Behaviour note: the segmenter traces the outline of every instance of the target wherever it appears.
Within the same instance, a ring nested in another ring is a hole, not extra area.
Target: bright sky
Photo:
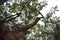
[[[51,8],[56,6],[57,4],[58,8],[59,12],[58,10],[55,15],[52,16],[58,16],[59,18],[60,14],[60,0],[47,0],[48,5],[46,7],[45,6],[41,12],[45,17],[46,15],[46,14]],[[38,23],[43,24],[40,20]],[[38,0],[41,1],[43,0]]]
[[[41,11],[45,17],[46,15],[46,14],[51,8],[56,6],[57,4],[58,8],[59,11],[57,12],[56,13],[54,16],[57,15],[55,16],[60,16],[60,5],[60,0],[47,0],[48,5],[42,9],[44,10]]]

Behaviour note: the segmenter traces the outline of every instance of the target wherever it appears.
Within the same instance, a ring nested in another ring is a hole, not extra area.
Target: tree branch
[[[11,16],[5,18],[2,22],[5,23],[10,21],[20,16],[20,14],[23,14],[21,13],[16,13],[15,15],[11,15]],[[14,18],[14,16],[15,16],[15,17]]]
[[[38,12],[42,17],[43,19],[44,17],[39,10],[37,10]]]
[[[37,19],[32,23],[24,26],[17,30],[17,32],[22,31],[23,31],[27,30],[31,28],[35,25],[36,25],[38,21],[42,18],[44,18],[44,16],[39,12],[41,11],[37,10],[39,14],[41,14],[42,17],[35,18]]]
[[[40,18],[36,18],[36,20],[32,23],[24,26],[18,29],[17,32],[21,31],[25,31],[31,28],[35,25],[36,25],[38,21],[42,18],[44,17],[38,17]]]
[[[32,23],[24,26],[18,29],[15,33],[16,33],[14,38],[16,39],[14,40],[17,40],[18,37],[22,35],[22,36],[26,35],[26,34],[28,30],[29,29],[33,27],[35,26],[33,25],[36,25],[38,21],[42,18],[44,17],[38,17],[40,18],[36,18],[36,20]]]

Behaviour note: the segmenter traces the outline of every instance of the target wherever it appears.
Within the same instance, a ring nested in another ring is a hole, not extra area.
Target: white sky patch
[[[38,0],[38,2],[43,2],[43,0]]]
[[[60,17],[60,0],[46,0],[48,4],[48,5],[41,10],[41,12],[45,18],[46,15],[48,11],[49,12],[51,8],[57,6],[59,11],[54,12],[57,13],[52,16],[54,17],[55,16]],[[37,23],[42,24],[44,23],[40,21]]]
[[[57,14],[54,15],[59,16],[60,16],[60,0],[47,0],[48,5],[46,7],[45,6],[41,12],[45,17],[47,15],[45,14],[49,11],[50,11],[51,8],[56,6],[57,4],[58,8],[59,11],[55,13]]]

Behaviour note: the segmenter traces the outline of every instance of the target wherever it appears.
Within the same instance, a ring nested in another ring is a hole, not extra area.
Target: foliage
[[[56,8],[51,8],[55,10],[51,11],[49,11],[49,14],[48,12],[45,18],[41,20],[44,24],[45,25],[36,24],[38,25],[35,25],[32,29],[28,30],[32,32],[28,35],[27,36],[27,40],[60,40],[59,36],[60,38],[60,17],[55,16],[54,18],[53,15],[54,13],[55,15],[55,11],[58,9]]]
[[[40,10],[42,10],[42,8],[46,5],[46,3],[42,2],[41,3],[40,2],[38,3],[38,0],[30,0],[29,2],[28,0],[19,0],[19,1],[18,0],[14,0],[15,1],[10,3],[10,1],[8,0],[7,2],[4,2],[4,5],[3,4],[0,5],[0,13],[1,15],[0,16],[1,18],[0,18],[1,20],[0,20],[0,25],[2,27],[2,30],[4,30],[2,31],[3,34],[4,34],[5,30],[8,30],[8,31],[15,31],[18,30],[18,29],[23,26],[24,27],[24,25],[30,24],[30,22],[33,22],[39,14]],[[7,34],[7,37],[10,38],[8,37],[9,35]],[[3,24],[5,25],[3,26]],[[11,33],[12,36],[12,33]],[[40,13],[41,14],[41,13]],[[2,24],[2,25],[1,24]],[[1,28],[0,29],[1,29]],[[6,28],[6,29],[5,29]],[[4,31],[4,32],[3,31]],[[9,33],[10,34],[10,33]],[[4,37],[4,36],[3,36]]]
[[[19,0],[13,0],[15,1],[10,3],[10,1],[7,1],[6,4],[2,5],[0,5],[0,22],[1,20],[5,21],[3,20],[8,21],[10,22],[5,23],[6,30],[7,29],[11,30],[9,31],[14,31],[24,25],[26,25],[33,21],[34,21],[35,18],[40,14],[37,12],[43,9],[44,6],[45,8],[45,5],[48,5],[44,2],[38,2],[38,0],[21,0],[17,1]],[[40,24],[35,25],[34,27],[28,30],[29,31],[31,32],[27,34],[26,37],[21,38],[24,40],[26,39],[27,40],[60,40],[59,36],[60,38],[60,18],[54,17],[51,16],[56,12],[54,11],[58,11],[56,8],[58,7],[56,6],[53,11],[49,11],[49,14],[48,12],[45,18],[41,20],[41,21],[45,24],[41,26]],[[9,19],[17,16],[18,14],[18,17],[14,19],[9,21]],[[16,15],[16,13],[17,13],[17,14]],[[12,16],[11,17],[11,15],[12,15]]]
[[[2,14],[0,15],[2,17],[1,19],[3,20],[6,20],[6,21],[9,20],[11,17],[9,18],[9,16],[11,16],[12,15],[12,17],[15,17],[16,16],[19,15],[19,17],[17,17],[16,19],[9,21],[8,23],[5,24],[8,24],[9,27],[11,26],[11,29],[12,27],[16,26],[16,25],[19,26],[19,25],[22,26],[22,25],[25,25],[28,24],[31,20],[35,19],[39,14],[37,10],[42,10],[43,7],[47,4],[43,2],[38,3],[38,0],[30,0],[30,1],[26,0],[23,1],[23,0],[19,0],[19,1],[15,0],[14,2],[12,2],[12,4],[11,3],[9,3],[10,1],[6,2],[6,4],[5,5],[2,5],[1,11],[2,11]],[[19,13],[19,14],[16,14],[16,13]],[[2,8],[4,8],[2,9]],[[15,15],[14,14],[15,14]],[[1,15],[2,15],[2,16]],[[14,15],[14,16],[13,16]],[[7,19],[6,19],[7,18]]]

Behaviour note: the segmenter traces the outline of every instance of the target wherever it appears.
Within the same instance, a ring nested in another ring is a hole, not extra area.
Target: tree
[[[37,23],[41,18],[45,18],[44,17],[40,12],[41,9],[42,11],[42,9],[45,5],[45,3],[44,2],[38,3],[37,4],[38,0],[28,0],[30,1],[26,0],[22,1],[23,0],[19,0],[19,2],[16,0],[14,0],[16,1],[11,4],[13,5],[9,4],[10,3],[5,1],[5,0],[0,3],[1,4],[0,7],[0,11],[1,9],[0,14],[0,40],[18,40],[19,37],[21,36],[21,37],[25,35],[27,33],[28,29],[32,28],[33,26],[37,24]],[[36,17],[40,14],[42,17]],[[22,23],[18,22],[18,21],[22,21],[20,20],[24,21]],[[6,2],[6,4],[4,6],[3,3]],[[43,5],[40,4],[44,3],[43,4]],[[15,13],[14,14],[14,15],[11,14]],[[19,20],[17,20],[17,19],[18,19]],[[31,23],[30,24],[30,22],[31,22]]]
[[[45,17],[40,13],[40,9],[41,11],[44,6],[45,8],[46,2],[45,1],[43,2],[38,2],[38,0],[13,0],[15,1],[10,3],[10,0],[6,1],[8,0],[2,0],[4,1],[1,0],[0,3],[0,40],[60,40],[59,36],[60,38],[60,20],[58,16],[58,18],[56,17],[51,17],[54,15],[52,14],[56,12],[54,11],[58,11],[56,8],[58,7],[56,6],[53,11],[49,11],[49,13],[47,13],[46,17]],[[40,20],[45,24],[41,26],[42,25],[36,23],[42,18],[43,18],[45,19]],[[39,15],[43,16],[41,17],[36,17]]]

